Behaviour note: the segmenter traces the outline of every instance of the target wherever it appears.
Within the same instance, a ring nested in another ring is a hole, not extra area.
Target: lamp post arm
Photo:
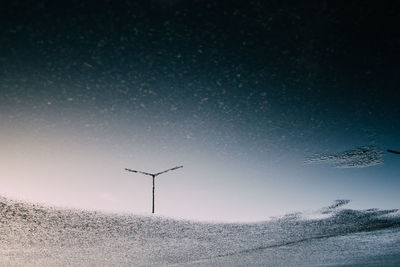
[[[146,175],[152,176],[155,175],[150,173],[134,170],[126,168],[125,169],[125,170],[130,172],[139,173]]]
[[[181,168],[183,168],[183,166],[179,166],[169,169],[166,170],[155,174],[155,176],[157,176],[161,174],[165,173],[169,171],[175,170]]]

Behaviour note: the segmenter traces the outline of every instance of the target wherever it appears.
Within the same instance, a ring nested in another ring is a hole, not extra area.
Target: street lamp
[[[165,173],[169,171],[175,170],[181,168],[183,168],[183,166],[179,166],[157,173],[154,174],[141,171],[125,168],[125,170],[130,172],[139,173],[146,175],[152,176],[153,185],[152,190],[152,213],[154,213],[154,209],[155,191],[155,177],[161,174]]]
[[[394,154],[400,154],[400,152],[398,151],[393,150],[389,149],[386,151]]]

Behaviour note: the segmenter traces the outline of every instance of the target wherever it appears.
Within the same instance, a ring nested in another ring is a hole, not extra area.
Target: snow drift
[[[335,250],[328,242],[336,243],[336,250],[345,236],[356,235],[360,238],[360,233],[373,233],[379,237],[370,246],[379,246],[382,255],[392,255],[392,263],[399,263],[400,239],[399,235],[400,217],[397,210],[351,210],[342,208],[349,201],[341,200],[317,212],[325,216],[318,219],[306,219],[301,212],[263,222],[242,224],[236,223],[205,223],[148,216],[121,215],[46,207],[12,200],[0,197],[0,265],[13,266],[17,265],[32,266],[123,266],[197,265],[201,266],[218,265],[285,265],[319,261],[323,263],[335,256],[318,250],[325,247],[332,254]],[[398,236],[392,240],[378,233],[385,233],[389,236]],[[345,246],[357,244],[348,241]],[[375,254],[379,250],[372,250]],[[346,255],[338,252],[337,255]]]

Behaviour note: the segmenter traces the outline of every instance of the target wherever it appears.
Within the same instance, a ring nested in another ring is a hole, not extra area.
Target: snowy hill
[[[294,214],[264,222],[247,224],[230,224],[204,223],[147,216],[122,215],[47,207],[15,201],[0,197],[0,266],[7,266],[134,266],[186,265],[205,266],[218,264],[224,266],[268,265],[319,264],[333,263],[347,264],[369,262],[383,263],[389,265],[400,263],[400,237],[399,233],[400,219],[398,212],[394,210],[369,210],[361,211],[341,209],[348,201],[339,201],[308,218],[302,213]]]

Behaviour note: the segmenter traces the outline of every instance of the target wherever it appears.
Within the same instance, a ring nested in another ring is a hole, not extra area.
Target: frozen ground
[[[312,214],[297,213],[263,222],[243,224],[204,223],[155,217],[121,215],[51,208],[0,198],[0,266],[7,266],[228,266],[347,265],[400,266],[400,216],[397,210],[352,210],[342,208],[349,201],[337,201],[332,205]]]

